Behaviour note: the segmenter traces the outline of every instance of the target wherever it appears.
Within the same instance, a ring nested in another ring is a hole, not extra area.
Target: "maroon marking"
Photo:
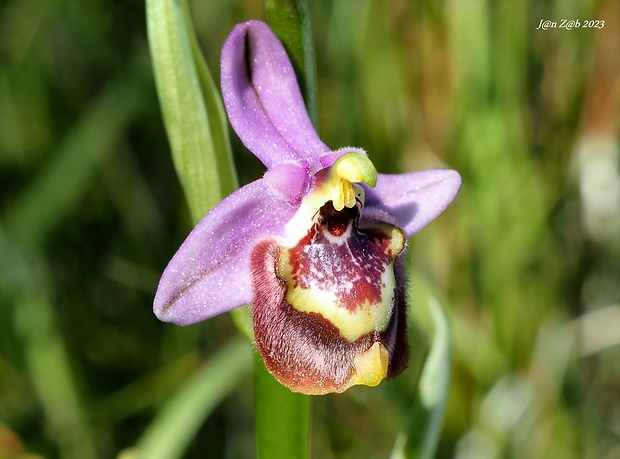
[[[382,292],[385,286],[382,276],[386,269],[392,269],[393,259],[390,236],[378,227],[359,229],[357,223],[357,208],[336,212],[330,202],[321,209],[321,217],[295,247],[289,249],[289,261],[291,266],[294,286],[307,289],[313,286],[325,291],[332,291],[340,303],[349,310],[354,311],[367,301],[371,305],[381,304],[384,295],[393,295],[393,292]],[[336,242],[329,238],[326,233],[336,237],[344,234],[349,225],[352,230],[345,236],[341,236]]]
[[[386,329],[382,332],[370,332],[351,342],[341,337],[338,328],[319,314],[301,312],[292,307],[285,299],[286,285],[277,278],[276,267],[280,249],[274,241],[263,241],[254,248],[251,258],[254,294],[252,312],[256,345],[268,369],[276,379],[291,390],[308,394],[320,394],[345,391],[350,385],[350,380],[355,368],[354,362],[356,356],[366,351],[376,342],[382,343],[388,351],[389,357],[387,379],[393,379],[407,367],[409,349],[407,341],[404,254],[400,254],[394,265],[397,286],[393,302],[393,313]]]

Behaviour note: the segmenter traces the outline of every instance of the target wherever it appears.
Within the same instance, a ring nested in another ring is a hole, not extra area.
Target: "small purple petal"
[[[263,178],[273,187],[279,191],[287,200],[292,206],[298,206],[305,195],[309,190],[312,177],[310,170],[310,165],[304,161],[299,164],[295,163],[287,163],[281,164],[270,169],[266,172]]]
[[[407,237],[413,236],[445,210],[457,193],[461,184],[461,178],[457,171],[446,169],[435,169],[431,170],[394,175],[378,174],[377,186],[373,189],[366,188],[366,206],[380,208],[395,217]]]
[[[284,162],[305,160],[313,165],[317,164],[320,157],[331,150],[321,142],[315,131],[308,116],[291,63],[282,45],[267,25],[259,21],[250,21],[236,26],[223,46],[221,62],[221,82],[224,101],[231,124],[243,143],[269,168]]]
[[[172,259],[163,274],[154,301],[154,312],[160,320],[185,325],[201,321],[251,302],[252,298],[252,274],[250,266],[251,251],[261,238],[283,234],[285,226],[296,210],[267,181],[260,179],[242,188],[228,197],[206,215],[194,229]]]

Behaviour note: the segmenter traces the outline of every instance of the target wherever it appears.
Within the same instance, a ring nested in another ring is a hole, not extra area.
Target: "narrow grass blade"
[[[429,354],[424,364],[419,383],[415,406],[413,412],[413,420],[410,428],[407,449],[409,458],[430,459],[434,456],[439,439],[450,382],[450,339],[448,322],[440,304],[435,298],[431,297],[428,302],[434,327],[434,333]]]
[[[257,447],[259,459],[301,459],[309,457],[309,442],[310,396],[292,392],[276,381],[268,372],[261,360],[257,356],[255,365],[256,415]]]
[[[129,124],[140,110],[142,100],[146,93],[140,89],[147,74],[145,53],[139,53],[134,58],[129,71],[120,79],[114,82],[97,98],[51,155],[49,163],[18,200],[6,217],[6,228],[11,238],[27,246],[39,244],[62,222],[68,211],[78,202],[100,162],[106,155],[112,152]]]
[[[222,102],[198,47],[185,0],[148,0],[146,4],[149,42],[156,84],[166,129],[175,166],[188,201],[192,217],[195,223],[223,197],[237,187]]]
[[[198,372],[162,406],[162,409],[133,449],[123,452],[118,458],[171,459],[180,458],[206,418],[211,412],[252,369],[252,352],[250,346],[244,338],[238,338],[233,340],[202,366]]]
[[[13,321],[16,333],[23,344],[24,361],[35,393],[43,411],[50,438],[55,442],[59,450],[59,457],[66,459],[96,459],[96,451],[92,433],[87,422],[86,415],[72,369],[65,343],[56,325],[53,305],[49,302],[48,295],[33,284],[30,292],[21,295],[13,304]]]
[[[188,34],[191,43],[192,55],[209,120],[209,126],[214,148],[213,153],[216,157],[221,194],[221,198],[225,197],[238,189],[239,185],[233,159],[228,130],[228,122],[218,87],[216,86],[202,54],[194,32],[190,27]],[[186,24],[191,25],[191,18],[186,3]]]
[[[0,268],[4,275],[0,284],[0,290],[10,306],[9,320],[13,326],[28,375],[41,408],[49,436],[58,445],[59,457],[81,459],[96,457],[96,449],[79,386],[76,380],[67,346],[56,319],[56,309],[50,298],[56,297],[50,273],[41,247],[49,235],[64,221],[66,216],[79,201],[102,159],[111,152],[140,109],[145,92],[140,90],[146,73],[145,53],[138,53],[122,78],[109,85],[82,116],[60,144],[50,155],[49,162],[5,215],[6,229],[0,229],[0,251],[4,256]]]

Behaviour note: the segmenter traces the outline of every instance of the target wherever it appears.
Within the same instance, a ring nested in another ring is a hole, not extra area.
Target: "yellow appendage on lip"
[[[383,343],[375,342],[370,348],[362,353],[357,355],[354,360],[355,372],[350,381],[351,385],[359,385],[376,386],[386,377],[388,368],[389,358],[389,354]]]

